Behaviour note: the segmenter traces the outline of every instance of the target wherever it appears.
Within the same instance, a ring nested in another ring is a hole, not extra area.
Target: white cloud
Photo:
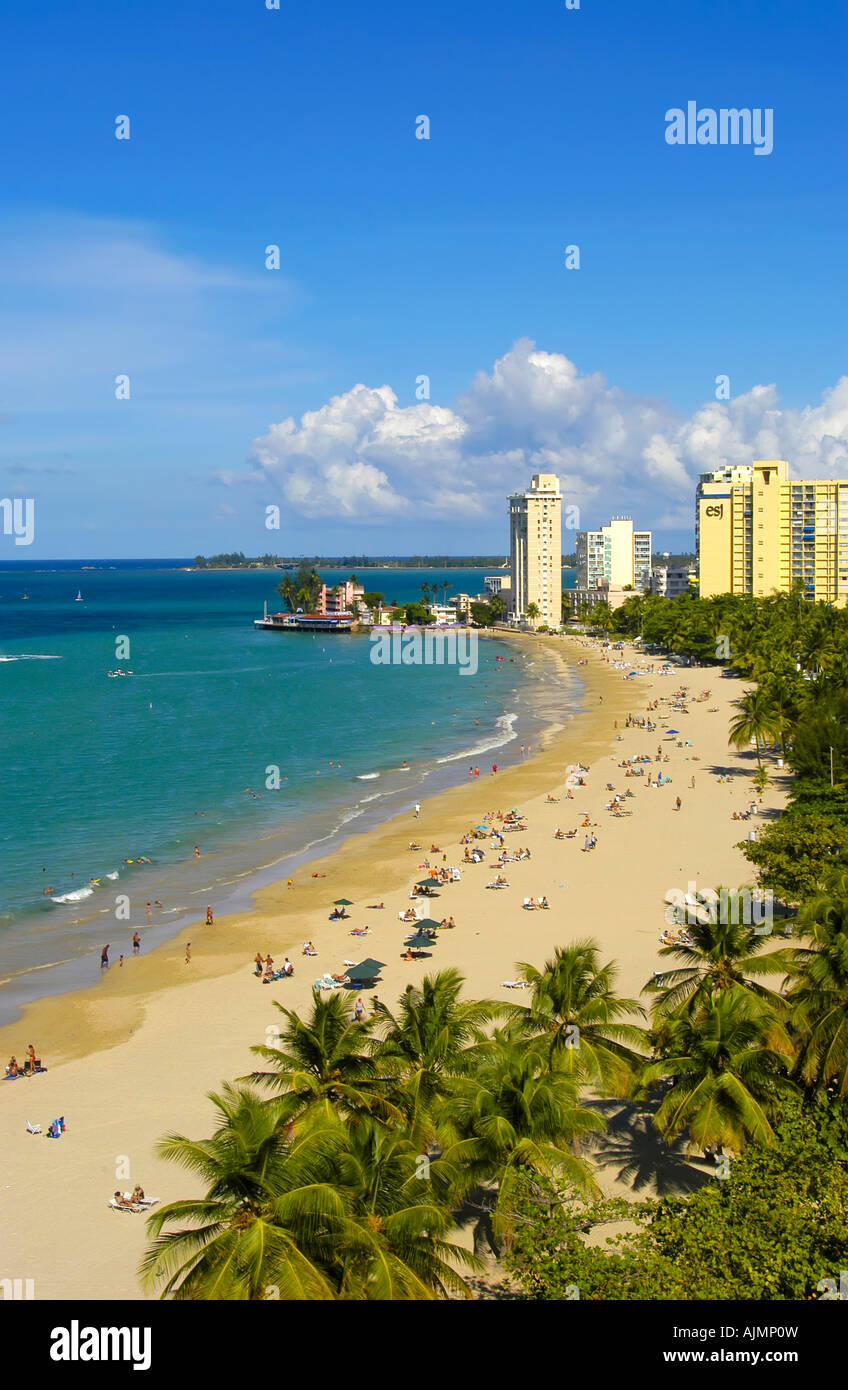
[[[251,457],[252,478],[262,475],[279,489],[293,513],[310,518],[460,520],[503,516],[505,494],[524,486],[533,471],[551,471],[559,474],[566,500],[579,504],[585,525],[615,512],[631,512],[643,525],[691,527],[694,486],[699,473],[726,463],[744,463],[758,457],[788,458],[794,476],[831,475],[848,472],[848,376],[824,393],[820,405],[781,410],[775,385],[758,386],[729,402],[708,401],[686,419],[659,399],[631,395],[608,383],[601,373],[585,375],[563,354],[544,351],[522,338],[488,372],[479,372],[453,409],[424,402],[401,408],[391,387],[357,385],[297,420],[287,417],[254,442]],[[219,480],[232,486],[246,475],[232,474]]]

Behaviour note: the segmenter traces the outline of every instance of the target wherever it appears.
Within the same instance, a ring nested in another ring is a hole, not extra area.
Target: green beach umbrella
[[[438,880],[434,878],[428,878],[417,881],[416,886],[423,887],[435,886],[438,882]]]
[[[346,906],[353,905],[352,900],[342,899],[338,899],[340,900],[335,900],[333,905],[338,906]]]
[[[441,927],[441,923],[433,919],[424,919],[416,924],[416,928],[419,932],[427,930],[439,929]]]
[[[434,942],[423,932],[419,931],[409,938],[404,943],[407,947],[418,949],[434,945]]]
[[[372,958],[367,958],[361,962],[345,971],[345,975],[350,982],[361,983],[376,979],[384,964]]]

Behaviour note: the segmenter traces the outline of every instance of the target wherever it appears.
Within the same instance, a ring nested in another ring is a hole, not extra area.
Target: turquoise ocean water
[[[579,687],[550,657],[495,640],[480,641],[478,674],[462,677],[454,666],[380,667],[372,665],[367,635],[276,634],[252,628],[265,600],[275,610],[277,574],[255,571],[191,572],[139,562],[95,562],[95,568],[35,563],[0,569],[0,713],[4,766],[0,797],[0,1021],[12,1016],[22,1001],[95,979],[100,946],[110,941],[112,958],[126,953],[135,927],[148,947],[213,905],[217,913],[249,905],[250,890],[346,837],[467,776],[469,766],[507,766],[548,727],[565,722],[578,701]],[[363,571],[362,582],[401,602],[419,598],[421,583],[448,580],[449,594],[482,590],[483,571]],[[268,767],[280,768],[280,790],[267,788]],[[129,899],[130,917],[115,918],[118,895]],[[133,668],[132,677],[109,679],[108,670]],[[119,638],[129,639],[129,655],[115,655]],[[328,583],[348,575],[327,570]]]

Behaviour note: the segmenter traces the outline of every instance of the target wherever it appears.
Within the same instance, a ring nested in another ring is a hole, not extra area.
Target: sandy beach
[[[730,817],[750,805],[756,760],[727,746],[730,705],[744,687],[712,667],[624,677],[646,659],[631,647],[615,653],[572,637],[547,640],[570,665],[583,659],[584,708],[526,764],[492,776],[489,763],[469,783],[422,802],[419,820],[408,811],[375,830],[349,839],[330,859],[309,862],[293,878],[259,892],[253,912],[205,927],[201,922],[149,955],[131,958],[129,924],[113,926],[112,958],[126,955],[88,989],[39,1001],[0,1033],[0,1051],[22,1057],[30,1040],[49,1068],[45,1075],[0,1084],[2,1277],[33,1278],[36,1299],[141,1298],[135,1270],[145,1242],[144,1217],[108,1210],[110,1193],[139,1183],[162,1202],[189,1195],[182,1171],[155,1158],[153,1144],[168,1130],[203,1138],[211,1127],[207,1092],[253,1069],[250,1051],[280,1020],[271,1000],[307,1012],[315,977],[368,955],[386,963],[375,993],[391,1005],[407,983],[451,964],[465,974],[468,995],[526,1000],[503,986],[521,960],[541,964],[555,945],[590,935],[619,966],[619,993],[637,996],[655,969],[667,891],[747,884],[754,877],[736,844],[783,803],[788,777],[778,773],[760,801],[761,816],[739,824]],[[435,918],[453,917],[457,930],[441,933],[428,959],[400,960],[406,930],[398,919],[425,858],[440,866],[443,857],[463,874],[429,905]],[[486,890],[498,869],[492,851],[480,865],[464,865],[461,838],[487,814],[518,806],[526,816],[526,832],[506,835],[506,848],[529,847],[531,858],[506,866],[509,889]],[[667,699],[680,685],[688,687],[687,712],[670,714],[665,703],[653,714],[656,732],[624,727],[628,713],[642,718],[650,701]],[[644,767],[672,780],[660,788],[646,786],[647,777],[626,778],[617,761],[655,753],[659,743],[669,760]],[[255,952],[294,962],[294,978],[264,986],[253,974]],[[27,1120],[46,1126],[64,1114],[68,1129],[58,1142],[26,1133]],[[579,761],[590,768],[585,785],[565,799],[566,771]],[[607,812],[608,784],[632,795],[621,818]],[[350,921],[328,921],[334,898],[351,898]],[[584,815],[592,822],[598,846],[584,852]],[[525,911],[523,899],[545,895],[550,910]],[[320,953],[313,961],[300,953],[309,938]],[[351,937],[350,928],[368,924],[369,936]],[[719,770],[731,770],[732,782],[718,782]],[[556,827],[578,834],[558,841]]]

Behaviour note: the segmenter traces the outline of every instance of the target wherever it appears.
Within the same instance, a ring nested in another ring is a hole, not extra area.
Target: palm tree
[[[688,1130],[691,1142],[703,1151],[725,1145],[738,1153],[749,1137],[761,1144],[770,1144],[774,1138],[770,1120],[779,1108],[780,1097],[795,1089],[785,1074],[786,1061],[792,1056],[792,1045],[783,1027],[740,986],[733,986],[706,1000],[696,1017],[682,1016],[669,1023],[666,1055],[646,1067],[643,1079],[645,1090],[666,1078],[672,1078],[654,1117],[654,1123],[669,1143]]]
[[[755,787],[760,794],[764,793],[770,782],[769,774],[767,769],[761,764],[754,775],[753,782]]]
[[[790,953],[792,982],[788,992],[792,1023],[799,1037],[798,1074],[810,1090],[834,1088],[841,1099],[848,1097],[848,873],[842,871],[831,879],[825,891],[802,908],[797,921],[799,935],[810,938],[810,946],[797,948]]]
[[[355,1227],[341,1256],[339,1270],[340,1297],[387,1300],[429,1299],[459,1293],[470,1298],[470,1291],[456,1268],[479,1269],[480,1264],[469,1251],[448,1242],[447,1237],[454,1223],[447,1201],[453,1187],[453,1174],[445,1160],[425,1157],[409,1135],[366,1118],[360,1125],[347,1127],[346,1143],[338,1158],[338,1182],[346,1197]]]
[[[525,617],[532,622],[536,620],[540,615],[540,609],[534,602],[530,602],[525,609]]]
[[[334,994],[325,999],[314,995],[311,1014],[307,1020],[276,1002],[274,1006],[287,1020],[279,1036],[279,1046],[256,1045],[250,1050],[271,1064],[272,1070],[255,1072],[242,1079],[283,1094],[285,1112],[290,1119],[319,1104],[327,1110],[339,1105],[345,1114],[373,1111],[388,1119],[400,1120],[401,1114],[390,1098],[390,1083],[374,1061],[373,1019],[358,1021],[351,1016],[346,998]]]
[[[335,1296],[329,1270],[349,1224],[343,1200],[333,1185],[334,1159],[344,1140],[337,1127],[311,1130],[288,1138],[277,1108],[262,1102],[255,1093],[227,1085],[220,1095],[210,1095],[220,1120],[212,1139],[196,1142],[176,1133],[167,1136],[157,1145],[158,1153],[204,1181],[204,1196],[173,1202],[152,1213],[147,1222],[151,1242],[138,1268],[146,1289],[161,1288],[161,1297],[212,1300],[265,1299],[273,1286],[284,1299],[328,1300]]]
[[[729,740],[737,749],[746,748],[753,739],[756,745],[757,762],[761,766],[761,748],[774,734],[774,713],[770,701],[764,691],[759,687],[747,692],[733,704],[740,712],[730,725]]]
[[[377,1010],[376,1022],[384,1037],[375,1054],[375,1064],[402,1079],[403,1097],[395,1096],[399,1105],[404,1103],[406,1123],[411,1134],[422,1143],[432,1137],[433,1128],[430,1114],[434,1100],[450,1091],[452,1078],[463,1071],[468,1048],[482,1039],[484,1026],[507,1009],[507,1005],[493,1001],[461,1001],[459,997],[465,979],[455,968],[424,977],[420,986],[408,985],[394,1014],[382,1003]]]
[[[518,963],[518,974],[534,987],[530,1008],[513,1007],[513,1016],[522,1021],[526,1032],[541,1032],[560,1067],[605,1094],[626,1095],[638,1057],[635,1049],[644,1046],[644,1032],[637,1025],[620,1021],[631,1014],[645,1015],[637,1000],[620,997],[615,992],[617,969],[613,962],[600,966],[598,943],[586,938],[564,948],[558,947],[540,971],[528,963]]]
[[[788,956],[781,951],[760,955],[769,937],[757,932],[752,924],[732,921],[696,922],[687,927],[692,944],[679,943],[661,948],[659,954],[683,962],[678,968],[665,971],[646,985],[643,992],[657,995],[653,1010],[655,1018],[687,1015],[694,1017],[717,994],[732,988],[745,990],[762,1004],[779,1012],[786,1012],[781,997],[760,984],[755,977],[767,975],[787,975]]]
[[[423,582],[420,587],[420,590],[425,607],[426,605],[427,607],[430,595],[430,586],[428,582]],[[435,585],[434,587],[434,595],[435,593]]]
[[[605,1127],[603,1117],[579,1104],[577,1080],[552,1061],[548,1048],[528,1038],[518,1021],[495,1031],[492,1037],[478,1046],[473,1071],[457,1081],[452,1095],[439,1107],[445,1133],[455,1142],[447,1149],[454,1162],[466,1164],[465,1186],[470,1187],[475,1180],[495,1179],[498,1189],[492,1224],[496,1236],[509,1234],[515,1197],[527,1172],[565,1180],[591,1195],[598,1191],[587,1165],[573,1151],[572,1144],[578,1135]]]

